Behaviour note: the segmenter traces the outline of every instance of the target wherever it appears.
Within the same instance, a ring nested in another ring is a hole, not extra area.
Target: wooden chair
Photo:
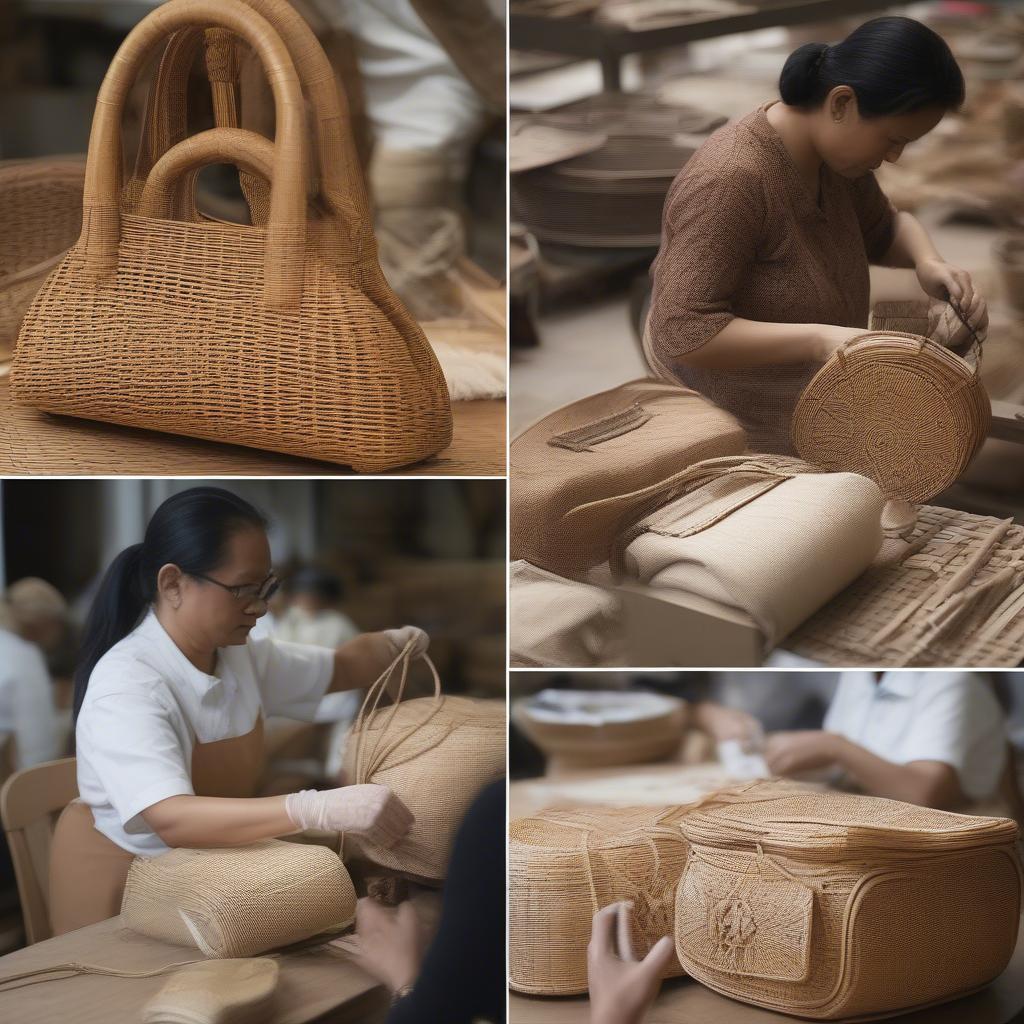
[[[25,926],[26,941],[30,945],[52,937],[49,910],[48,878],[51,841],[57,818],[64,807],[78,796],[75,758],[67,758],[37,765],[12,775],[0,790],[0,815],[7,838],[14,867]]]

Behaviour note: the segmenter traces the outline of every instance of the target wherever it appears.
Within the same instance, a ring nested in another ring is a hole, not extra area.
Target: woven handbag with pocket
[[[873,332],[859,336],[838,350],[807,385],[794,410],[792,429],[793,448],[806,460],[828,470],[859,473],[874,479],[887,497],[923,503],[956,481],[980,448],[988,432],[991,415],[990,404],[979,374],[980,347],[964,358],[923,337],[895,332]]]
[[[121,45],[101,88],[91,133],[84,194],[82,235],[42,288],[25,317],[12,374],[14,399],[50,411],[228,442],[347,464],[361,471],[382,471],[427,457],[451,443],[451,409],[443,375],[426,339],[381,275],[362,186],[338,179],[354,163],[333,78],[321,79],[316,70],[327,60],[317,45],[292,53],[274,26],[242,0],[170,0],[143,19]],[[256,51],[272,84],[276,109],[275,144],[254,133],[222,127],[179,142],[160,157],[146,179],[136,212],[120,187],[120,120],[127,92],[146,56],[171,33],[201,25],[224,27]],[[206,163],[227,160],[270,182],[265,225],[170,219],[182,207],[178,189],[194,186],[195,172]],[[319,182],[308,172],[306,113],[297,65],[321,84],[307,96],[316,116]]]
[[[268,840],[239,848],[209,849],[177,849],[153,858],[135,858],[130,867],[121,907],[122,922],[130,929],[156,939],[178,945],[196,947],[209,957],[228,958],[252,956],[312,937],[324,931],[344,929],[354,921],[356,896],[350,877],[336,853],[322,846]]]
[[[688,851],[678,826],[685,807],[594,807],[583,809],[551,809],[511,822],[509,830],[509,985],[517,991],[542,995],[568,995],[587,992],[587,949],[594,912],[621,899],[634,901],[632,950],[641,959],[659,938],[672,933],[674,894]],[[675,961],[666,969],[666,978],[683,973]]]
[[[714,795],[680,823],[691,848],[676,896],[675,935],[678,958],[689,975],[724,995],[773,1010],[814,1019],[853,1020],[908,1011],[965,995],[992,981],[1006,966],[1015,947],[1021,910],[1021,869],[1016,824],[1008,819],[959,815],[880,798],[807,790],[763,780]]]
[[[351,854],[413,879],[430,883],[444,879],[456,831],[481,788],[505,774],[506,719],[505,702],[442,695],[437,671],[428,657],[423,657],[433,677],[434,696],[403,701],[411,656],[408,646],[372,685],[346,743],[342,772],[350,784],[377,784],[387,786],[416,818],[408,834],[393,847],[378,846],[350,833],[344,836],[346,858]],[[397,672],[399,676],[395,703],[389,707],[379,706]]]
[[[692,390],[646,379],[631,382],[573,403],[546,416],[510,444],[510,558],[523,559],[552,572],[575,578],[608,559],[613,538],[671,487],[673,478],[696,462],[715,457],[741,454],[745,448],[745,435],[735,419]]]

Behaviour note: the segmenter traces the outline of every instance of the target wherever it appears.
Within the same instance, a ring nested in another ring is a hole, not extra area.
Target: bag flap
[[[552,436],[547,442],[550,446],[563,448],[576,452],[592,451],[594,446],[637,429],[651,419],[652,414],[643,408],[638,401],[624,409],[581,426]]]

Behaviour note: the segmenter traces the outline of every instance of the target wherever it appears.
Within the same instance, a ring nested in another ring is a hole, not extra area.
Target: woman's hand
[[[779,731],[767,737],[764,748],[764,758],[773,775],[785,776],[834,766],[838,760],[837,735],[822,730]]]
[[[923,290],[932,298],[944,300],[952,299],[956,301],[972,327],[977,330],[988,321],[987,305],[980,293],[976,291],[971,274],[940,259],[926,259],[916,264],[916,274]]]
[[[749,741],[761,736],[762,728],[760,721],[749,713],[709,701],[702,701],[693,706],[693,724],[717,742],[730,740]]]
[[[424,953],[423,933],[413,903],[407,900],[392,909],[369,897],[364,897],[357,902],[355,935],[336,940],[330,944],[347,952],[358,966],[396,993],[412,986],[418,976]]]
[[[362,836],[375,845],[390,847],[399,842],[408,832],[414,820],[412,813],[386,786],[371,784],[360,784],[323,791],[306,790],[286,795],[284,808],[297,830],[315,829],[325,831],[351,832]]]
[[[392,657],[397,657],[404,649],[407,644],[413,642],[412,657],[418,657],[426,653],[429,646],[429,636],[425,631],[417,627],[408,625],[397,629],[385,630],[382,634],[392,650]]]
[[[591,1024],[639,1024],[658,993],[664,971],[675,954],[672,939],[667,936],[660,938],[641,962],[634,958],[630,940],[633,903],[627,901],[612,904],[598,911],[593,917],[591,938],[587,951],[591,1017]]]

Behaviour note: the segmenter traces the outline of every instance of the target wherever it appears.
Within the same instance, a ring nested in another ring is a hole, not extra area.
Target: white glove
[[[397,657],[410,641],[414,642],[412,649],[412,657],[418,657],[426,653],[429,645],[429,637],[427,633],[418,627],[406,625],[400,628],[383,631],[383,635],[393,649],[393,656]]]
[[[306,790],[286,795],[284,808],[298,830],[313,829],[327,831],[352,832],[365,838],[374,845],[391,847],[401,840],[408,832],[414,820],[413,815],[388,787],[374,784],[360,784],[323,791]]]

